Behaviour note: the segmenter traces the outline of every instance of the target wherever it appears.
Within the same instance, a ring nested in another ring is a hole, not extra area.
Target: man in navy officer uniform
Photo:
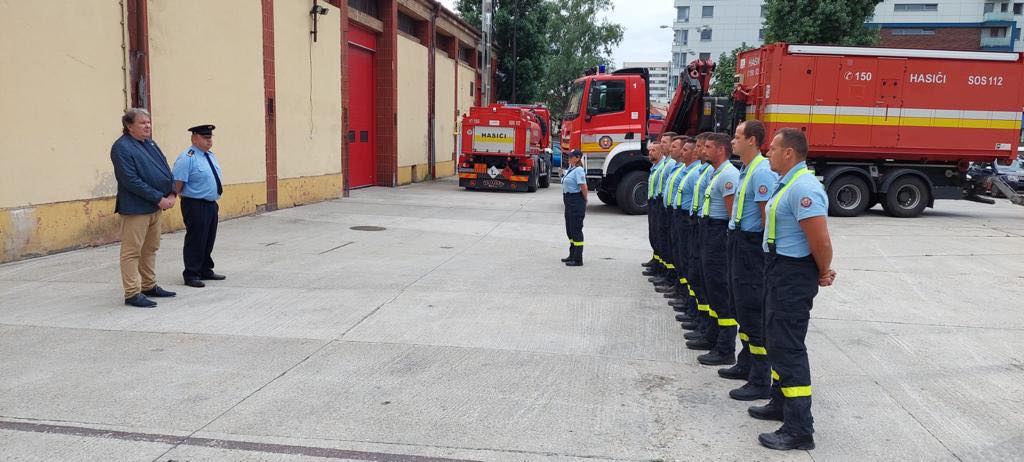
[[[806,167],[808,148],[806,136],[799,129],[783,128],[774,136],[768,155],[771,169],[782,177],[767,203],[762,251],[766,252],[765,269],[765,321],[766,347],[774,381],[771,399],[767,405],[748,408],[750,416],[764,420],[780,420],[784,423],[776,432],[759,434],[759,442],[766,447],[781,450],[797,449],[806,450],[814,448],[810,373],[805,341],[812,305],[819,288],[834,284],[836,272],[831,269],[833,253],[827,225],[827,196],[821,184]]]
[[[744,401],[769,398],[771,382],[770,368],[765,347],[763,323],[764,291],[764,254],[762,249],[764,214],[766,203],[778,180],[778,176],[770,169],[769,162],[759,153],[766,137],[766,129],[761,121],[749,120],[739,124],[732,141],[733,150],[740,156],[743,166],[740,172],[739,185],[729,223],[728,259],[730,296],[739,326],[739,335],[742,347],[735,366],[717,371],[724,378],[747,381],[744,385],[729,392],[731,398]]]
[[[581,164],[582,154],[580,150],[573,150],[569,155],[569,167],[562,179],[563,197],[565,212],[566,233],[570,242],[570,256],[561,260],[568,266],[574,267],[583,265],[583,255],[584,243],[583,226],[588,198],[588,191],[585,170]]]
[[[206,286],[203,280],[223,280],[227,277],[213,272],[214,265],[212,254],[217,233],[219,208],[217,203],[223,192],[222,176],[220,167],[215,156],[210,150],[213,144],[213,135],[214,125],[199,125],[190,128],[192,145],[181,153],[174,163],[173,172],[175,183],[175,189],[181,197],[181,209],[186,231],[183,249],[184,268],[183,277],[186,285],[198,288]]]
[[[700,363],[706,365],[732,365],[735,361],[735,343],[738,323],[733,312],[728,289],[726,245],[728,222],[739,180],[739,172],[729,160],[732,154],[731,137],[721,133],[715,133],[708,136],[706,143],[707,158],[713,171],[702,195],[703,202],[700,208],[699,222],[701,238],[701,268],[710,318],[708,329],[705,333],[705,340],[714,345],[711,351],[697,358]]]

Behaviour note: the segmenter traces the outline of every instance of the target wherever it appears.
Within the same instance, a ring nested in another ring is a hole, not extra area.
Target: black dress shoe
[[[133,296],[125,300],[125,304],[139,308],[149,308],[156,307],[157,303],[149,299],[144,295],[140,293]]]
[[[680,324],[682,329],[687,330],[693,331],[698,328],[698,323],[695,321],[689,321],[687,322],[681,322]]]
[[[716,351],[712,351],[706,354],[698,356],[698,362],[704,365],[710,366],[721,365],[731,365],[735,363],[735,358],[734,354],[727,354]]]
[[[652,259],[647,262],[641,264],[641,266],[645,268],[649,268],[653,267],[655,263],[656,263],[654,259]]]
[[[673,307],[676,308],[676,307],[681,308],[685,308],[687,304],[687,300],[679,298],[675,299],[672,299],[668,301],[668,305]],[[680,310],[675,310],[678,311],[682,311]]]
[[[668,292],[664,293],[664,298],[673,299],[683,300],[683,296],[679,293],[677,288],[673,287],[672,286],[672,290]]]
[[[561,262],[565,263],[572,260],[572,258],[571,257],[561,258]]]
[[[686,314],[678,314],[675,316],[675,320],[679,322],[688,322],[693,321],[693,318]]]
[[[738,380],[745,380],[748,378],[750,370],[749,366],[741,366],[737,364],[732,367],[728,368],[718,369],[718,375],[723,378]]]
[[[815,448],[815,444],[812,435],[795,436],[781,430],[778,430],[772,433],[763,433],[759,435],[758,440],[760,444],[770,449],[783,450],[789,450],[793,449],[804,450],[811,450]]]
[[[769,401],[769,403],[763,406],[752,406],[748,408],[748,414],[755,419],[774,421],[784,421],[783,414],[782,404],[774,401]]]
[[[202,288],[205,287],[205,283],[198,279],[191,279],[185,281],[185,285],[192,287],[198,288]]]
[[[771,386],[764,386],[754,385],[750,383],[747,383],[739,388],[731,390],[729,393],[730,398],[741,401],[751,401],[770,398],[771,392]]]
[[[642,274],[645,276],[653,276],[657,274],[657,272],[652,269],[647,269],[642,272]]]
[[[684,339],[689,340],[698,340],[703,338],[703,334],[695,330],[694,331],[685,333],[684,335]]]
[[[690,340],[685,343],[685,345],[688,349],[695,350],[712,350],[715,345],[703,338],[697,338],[699,339]]]
[[[175,297],[177,293],[168,291],[158,286],[154,286],[154,287],[148,290],[142,292],[142,294],[148,297]]]
[[[565,261],[565,265],[570,267],[574,267],[583,266],[583,261],[571,260],[566,262]]]
[[[202,276],[201,277],[200,279],[207,280],[225,280],[226,276],[219,274],[216,273],[212,271]]]
[[[656,285],[655,287],[655,291],[659,293],[668,293],[673,291],[674,289],[673,287],[666,285]]]

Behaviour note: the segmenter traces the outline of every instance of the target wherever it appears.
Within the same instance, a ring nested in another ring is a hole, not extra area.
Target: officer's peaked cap
[[[215,128],[215,126],[211,124],[206,124],[202,125],[198,125],[187,129],[194,134],[201,135],[212,135],[212,133]]]

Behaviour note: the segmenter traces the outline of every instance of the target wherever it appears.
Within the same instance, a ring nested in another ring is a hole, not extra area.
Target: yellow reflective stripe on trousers
[[[710,205],[712,189],[714,188],[720,175],[725,169],[724,163],[720,165],[718,170],[713,176],[707,188],[705,189],[703,206],[702,211],[702,217],[708,217],[710,214]]]
[[[696,212],[698,208],[699,191],[699,187],[705,176],[710,168],[710,164],[704,164],[703,169],[695,184],[694,189],[691,208],[691,212]]]
[[[786,398],[791,398],[804,397],[811,396],[811,386],[799,386],[795,387],[781,387],[781,391]]]
[[[691,297],[695,297],[695,293],[692,288],[693,287],[688,287],[688,292]]]
[[[584,246],[584,242],[582,241],[576,242],[578,241],[570,241],[570,243],[574,246]]]
[[[740,332],[738,335],[741,341],[749,342],[749,337],[747,334]]]
[[[776,216],[778,203],[795,181],[802,176],[810,173],[807,168],[802,168],[794,174],[787,183],[782,186],[782,187],[769,202],[766,212],[766,222],[767,244],[771,246],[775,244],[776,238]]]
[[[758,154],[749,165],[747,168],[747,174],[740,186],[739,193],[737,198],[736,215],[734,221],[738,228],[744,213],[744,205],[747,188],[757,166],[766,159],[762,155]]]
[[[697,307],[699,311],[708,311],[710,310],[710,306],[706,304],[698,304]],[[692,295],[692,290],[691,293]]]
[[[738,323],[736,319],[728,318],[719,318],[718,321],[718,325],[721,327],[725,327],[738,326]]]
[[[673,265],[675,264],[667,263],[666,266],[667,269],[674,269],[677,268]]]
[[[718,315],[717,312],[710,308],[710,305],[707,311],[712,318],[718,319]]]
[[[773,369],[771,369],[771,375],[773,379],[773,380],[778,381],[780,380],[780,377],[778,373]]]
[[[767,355],[766,347],[762,347],[753,345],[748,345],[749,350],[751,354],[760,355]]]
[[[688,282],[687,278],[683,277],[682,276],[679,280],[680,283],[684,284],[688,284]]]

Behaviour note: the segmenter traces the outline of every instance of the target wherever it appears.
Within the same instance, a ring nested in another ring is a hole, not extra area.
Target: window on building
[[[700,30],[700,40],[703,41],[708,41],[712,40],[712,29],[708,28],[705,28]]]
[[[625,102],[626,84],[625,80],[599,80],[591,84],[591,89],[588,101],[588,114],[601,114],[625,111]]]
[[[1000,11],[1005,13],[1008,12],[1009,12],[1009,3],[1001,3],[1000,6]]]
[[[766,6],[762,5],[760,8],[760,17],[762,18],[766,18],[768,13]]]
[[[936,34],[935,29],[907,28],[900,28],[896,29],[891,29],[891,35],[896,36],[930,36]]]
[[[765,33],[764,29],[763,28],[758,30],[758,37],[760,41],[764,41]]]
[[[1013,14],[1017,15],[1021,15],[1024,14],[1024,3],[1014,3],[1013,8]]]
[[[1002,38],[1007,36],[1007,28],[990,28],[989,33],[990,37],[997,38]]]
[[[677,16],[676,20],[682,22],[689,22],[689,15],[690,9],[687,5],[682,7],[677,7]]]
[[[991,2],[988,2],[984,4],[984,13],[990,13],[994,12],[995,4]]]
[[[894,5],[894,12],[933,12],[938,11],[938,3],[898,3]]]
[[[436,32],[435,39],[435,45],[438,49],[443,51],[447,53],[451,48],[454,40],[453,37],[444,35]],[[451,57],[454,58],[454,56]]]
[[[349,0],[348,5],[351,8],[357,10],[373,17],[379,19],[379,12],[377,2],[376,0]]]
[[[472,56],[475,50],[473,48],[460,46],[459,53],[459,59],[467,64],[471,63]]]
[[[686,45],[688,42],[688,30],[684,29],[676,30],[675,39],[676,44]]]
[[[405,33],[418,38],[417,20],[411,16],[399,11],[397,15],[398,30]]]
[[[709,52],[702,52],[704,53],[699,53],[698,58],[701,60],[706,61],[711,59],[711,53]]]
[[[714,14],[714,6],[703,6],[702,9],[702,18],[713,18]]]

